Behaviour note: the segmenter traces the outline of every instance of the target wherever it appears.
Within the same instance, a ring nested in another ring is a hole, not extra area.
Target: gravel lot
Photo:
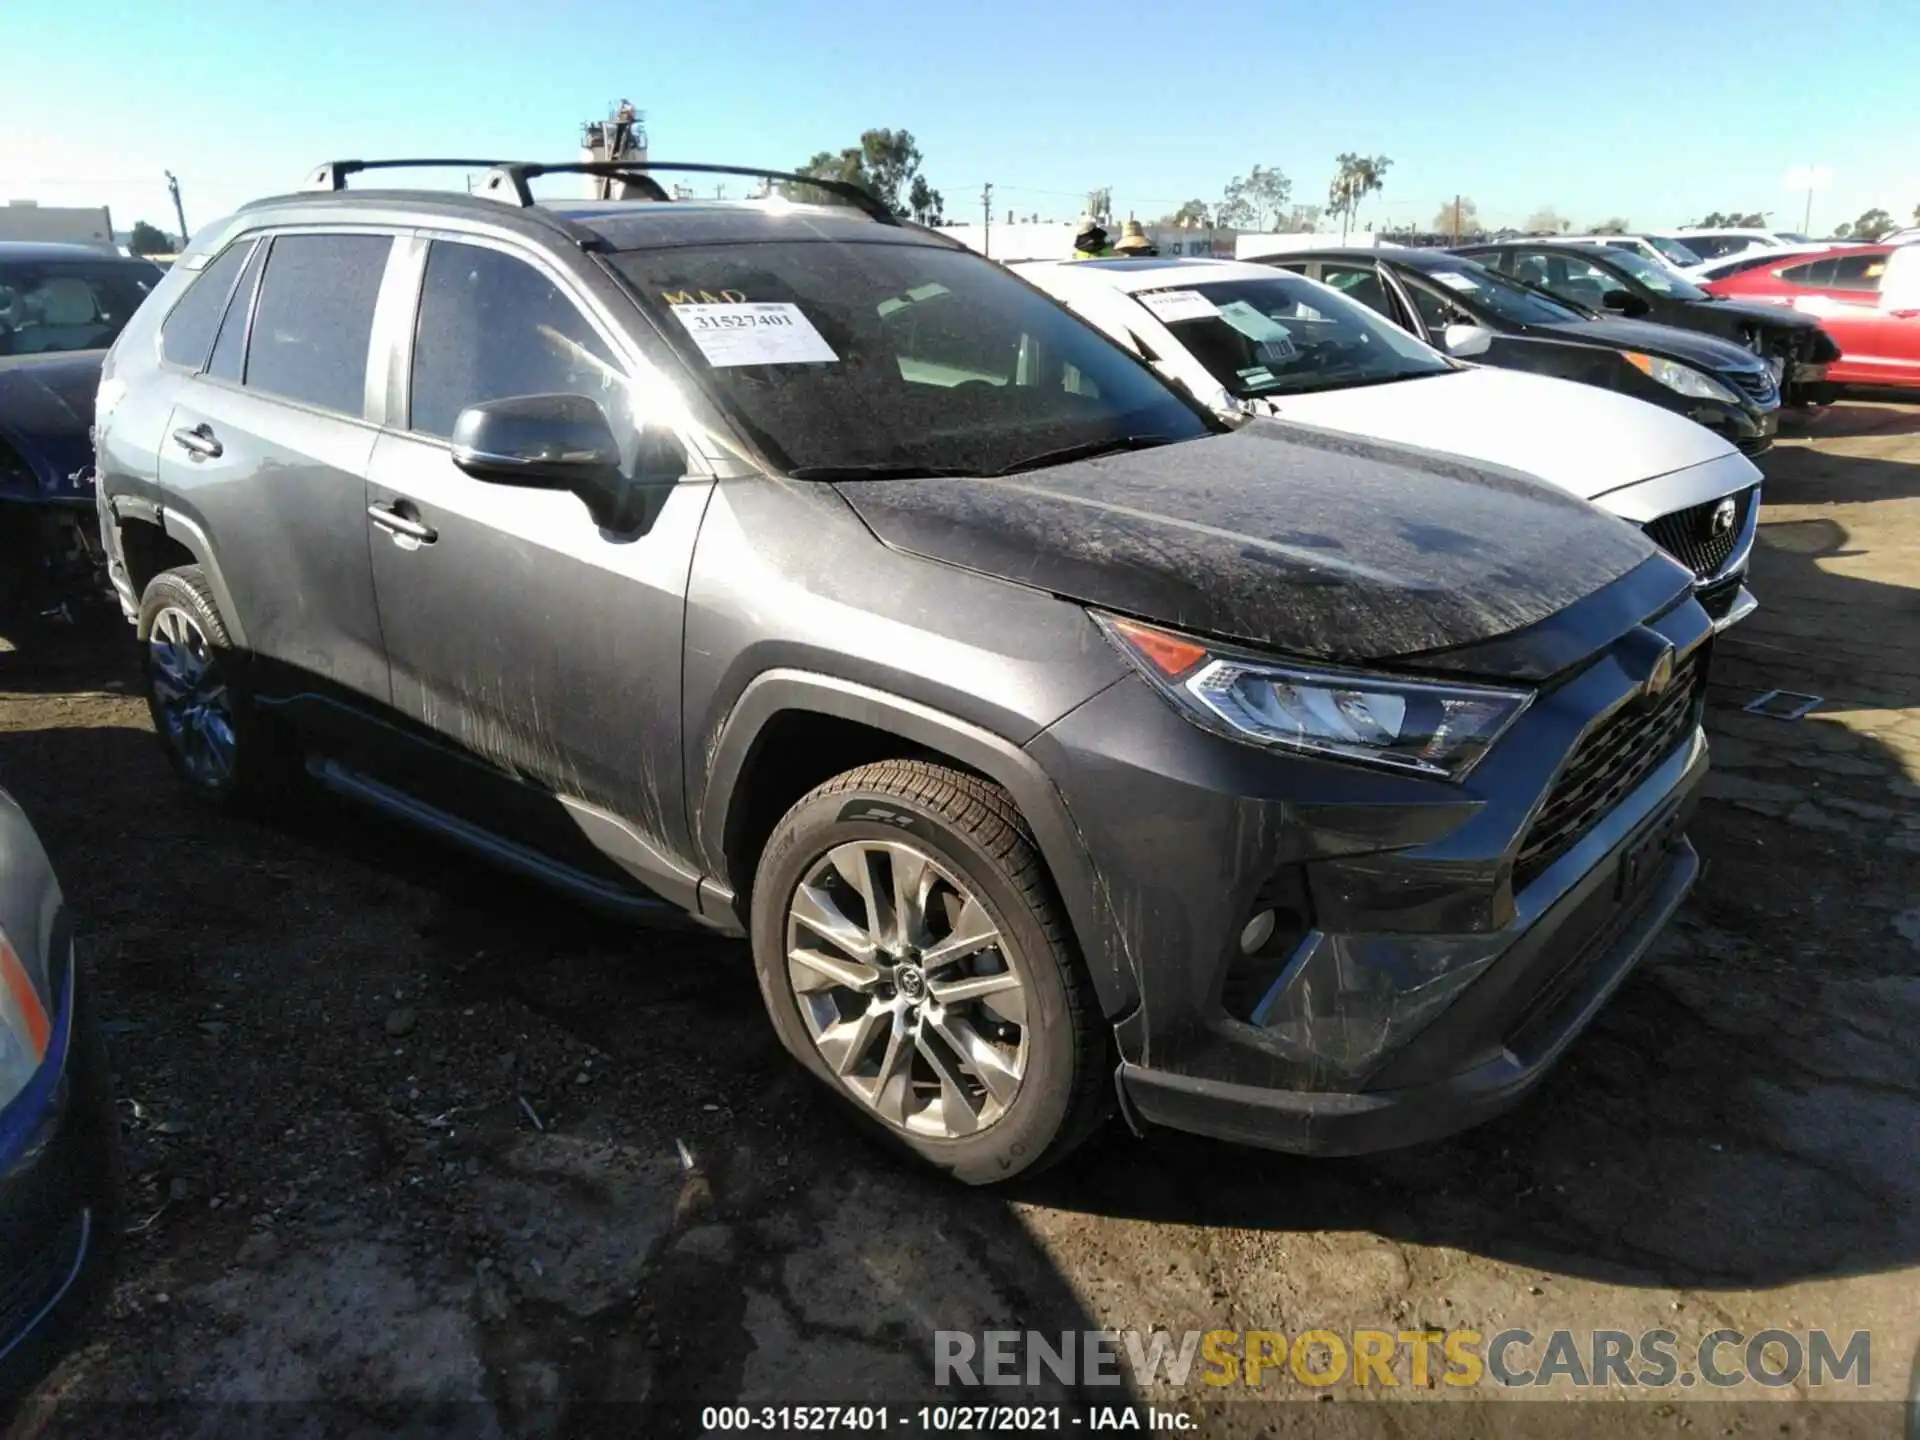
[[[332,1402],[335,1411],[298,1411],[315,1435],[387,1424],[394,1402],[451,1401],[474,1434],[698,1434],[705,1403],[931,1398],[934,1329],[1496,1327],[1873,1330],[1874,1395],[1905,1396],[1920,1319],[1920,588],[1920,406],[1850,401],[1803,419],[1773,456],[1754,582],[1764,608],[1719,647],[1711,719],[1717,773],[1693,832],[1708,869],[1682,920],[1541,1094],[1506,1122],[1447,1143],[1364,1160],[1316,1163],[1168,1136],[1109,1135],[1083,1160],[1011,1197],[961,1192],[909,1172],[855,1138],[776,1050],[740,944],[617,928],[379,822],[320,802],[271,826],[218,819],[183,802],[148,731],[123,626],[11,635],[0,658],[0,779],[33,815],[63,879],[108,1019],[133,1183],[127,1263],[96,1338],[56,1374],[27,1422],[52,1434],[98,1432],[94,1401],[185,1400],[172,1428],[226,1429],[215,1401]],[[1775,686],[1826,697],[1812,717],[1786,724],[1738,708]],[[1692,1425],[1686,1403],[1616,1411],[1614,1429],[1667,1435]],[[1251,1432],[1328,1410],[1240,1406],[1209,1428]]]

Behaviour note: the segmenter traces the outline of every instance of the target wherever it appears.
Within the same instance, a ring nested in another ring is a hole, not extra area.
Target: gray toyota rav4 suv
[[[155,729],[187,788],[223,805],[305,778],[607,907],[684,914],[747,940],[781,1042],[873,1127],[969,1183],[1005,1179],[1065,1154],[1104,1113],[1300,1152],[1353,1153],[1441,1135],[1493,1115],[1528,1091],[1601,1007],[1684,896],[1699,866],[1682,830],[1707,765],[1699,719],[1711,628],[1683,570],[1628,526],[1529,477],[1262,418],[1230,429],[1007,270],[848,191],[831,203],[675,201],[643,170],[599,167],[620,198],[536,201],[531,180],[582,166],[496,165],[473,195],[345,187],[366,162],[341,162],[203,232],[136,316],[108,357],[97,416],[100,513],[114,584],[142,643]]]

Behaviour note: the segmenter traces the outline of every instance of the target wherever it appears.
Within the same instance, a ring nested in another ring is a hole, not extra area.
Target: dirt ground
[[[27,1423],[50,1434],[100,1433],[98,1402],[186,1401],[145,1431],[231,1432],[235,1413],[295,1415],[313,1435],[416,1427],[425,1401],[472,1434],[697,1434],[705,1404],[888,1400],[898,1414],[933,1398],[934,1330],[1492,1328],[1873,1331],[1873,1395],[1905,1396],[1920,1326],[1920,526],[1920,405],[1852,402],[1806,418],[1772,456],[1753,582],[1764,608],[1719,645],[1709,720],[1717,772],[1693,832],[1707,869],[1682,918],[1541,1093],[1506,1121],[1442,1144],[1362,1160],[1315,1162],[1116,1128],[1081,1160],[1011,1196],[964,1192],[908,1171],[856,1138],[776,1049],[741,944],[619,928],[378,821],[319,801],[270,825],[216,818],[184,802],[149,732],[122,626],[11,636],[0,654],[0,778],[34,817],[62,878],[107,1018],[132,1181],[126,1263],[96,1335],[46,1385]],[[1208,1429],[1248,1433],[1331,1416],[1327,1408],[1246,1406],[1213,1414]],[[1607,1428],[1666,1435],[1695,1425],[1685,1402],[1621,1411]],[[1739,708],[1773,687],[1825,697],[1804,721],[1767,720]],[[1143,1383],[1138,1395],[1165,1403],[1218,1397]],[[1043,1388],[988,1397],[1091,1400]],[[1266,1394],[1311,1395],[1287,1378]]]

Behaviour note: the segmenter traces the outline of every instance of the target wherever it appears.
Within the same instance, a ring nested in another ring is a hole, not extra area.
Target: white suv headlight
[[[0,933],[0,1109],[4,1109],[28,1084],[46,1057],[52,1035],[48,996],[43,995],[4,933]]]
[[[1235,739],[1450,779],[1462,780],[1530,701],[1530,692],[1461,684],[1401,679],[1362,672],[1273,662],[1123,618],[1096,614],[1095,620],[1138,669],[1194,722]]]

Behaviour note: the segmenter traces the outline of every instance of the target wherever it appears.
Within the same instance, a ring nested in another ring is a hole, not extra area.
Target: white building
[[[1396,248],[1394,242],[1385,239],[1376,232],[1355,230],[1342,237],[1339,231],[1317,232],[1296,232],[1239,234],[1235,239],[1233,254],[1236,259],[1253,259],[1289,252],[1339,247]]]
[[[95,246],[110,251],[117,250],[110,213],[107,207],[48,207],[31,200],[10,200],[0,208],[0,241],[54,242]]]

